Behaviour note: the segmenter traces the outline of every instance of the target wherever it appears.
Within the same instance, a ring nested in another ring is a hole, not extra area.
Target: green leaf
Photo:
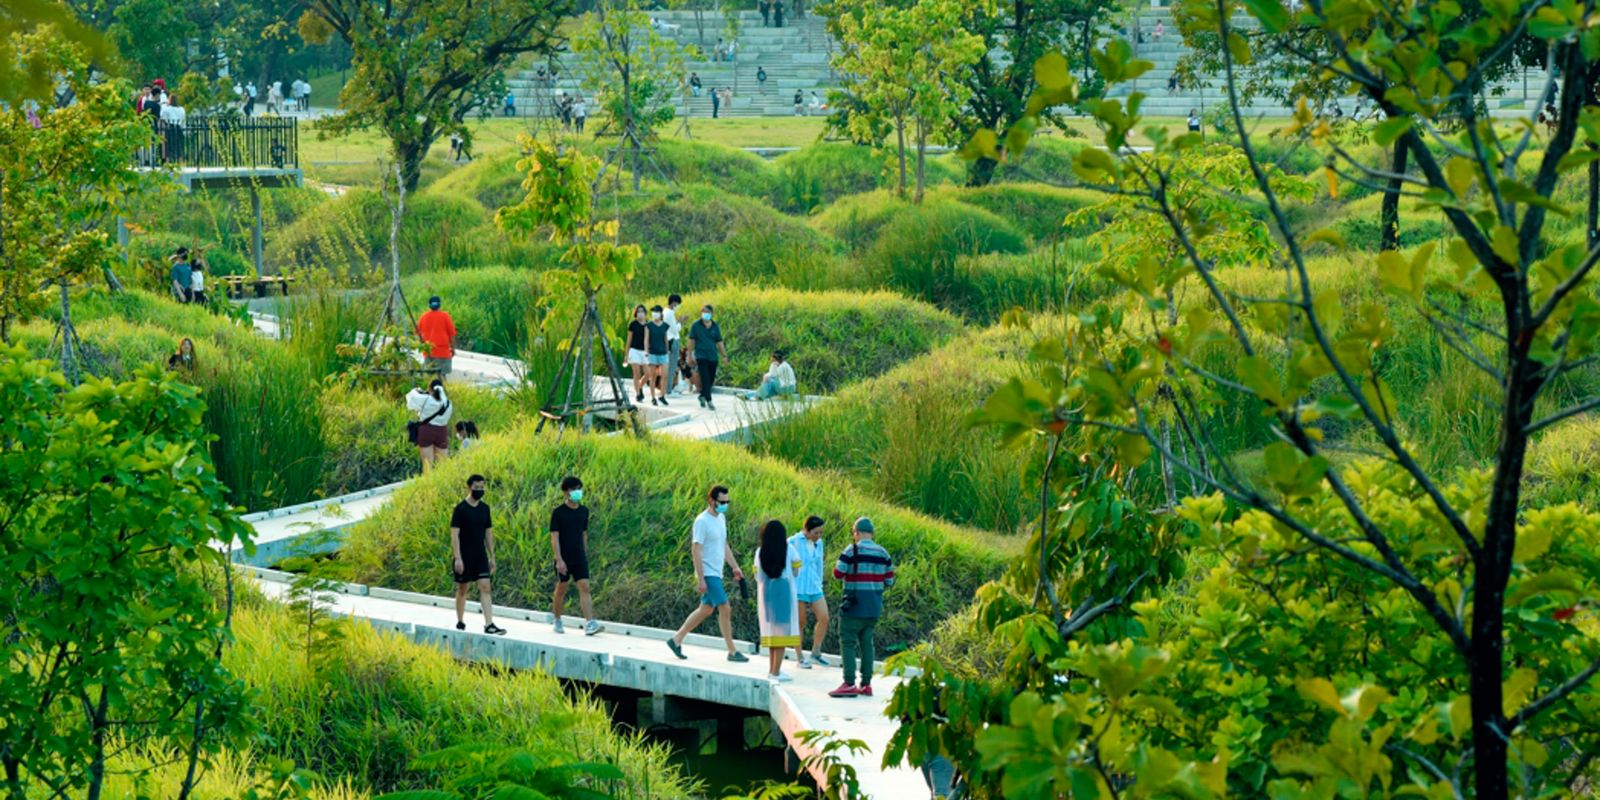
[[[1400,116],[1387,119],[1374,126],[1372,134],[1374,143],[1384,147],[1389,147],[1412,127],[1413,121],[1411,117],[1405,116]]]
[[[1250,14],[1256,18],[1267,33],[1274,34],[1280,33],[1288,28],[1290,21],[1290,13],[1279,0],[1244,0],[1244,4]]]
[[[1075,82],[1066,59],[1060,52],[1051,52],[1037,59],[1034,64],[1034,78],[1037,84],[1047,90],[1060,91],[1068,88]]]
[[[1137,467],[1150,457],[1152,451],[1150,444],[1144,436],[1137,434],[1125,433],[1118,436],[1116,445],[1119,462],[1130,470]]]
[[[1301,697],[1343,717],[1350,715],[1333,684],[1325,678],[1298,679],[1295,683],[1297,691]]]

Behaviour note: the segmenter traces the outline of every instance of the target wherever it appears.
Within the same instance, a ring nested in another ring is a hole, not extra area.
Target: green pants
[[[843,616],[841,626],[841,640],[844,683],[856,685],[857,669],[857,653],[859,648],[860,660],[860,686],[869,686],[873,675],[874,649],[874,637],[878,618],[863,618]]]

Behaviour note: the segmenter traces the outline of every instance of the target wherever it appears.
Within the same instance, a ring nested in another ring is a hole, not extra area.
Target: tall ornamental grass
[[[880,542],[896,556],[900,578],[888,598],[878,637],[881,646],[897,646],[921,639],[945,617],[966,604],[977,587],[996,575],[1017,546],[1016,540],[942,522],[889,504],[852,487],[846,478],[810,472],[724,444],[691,442],[658,435],[647,440],[567,434],[558,445],[549,433],[536,438],[530,425],[498,435],[402,489],[382,511],[353,529],[343,555],[358,581],[433,594],[452,592],[448,571],[450,510],[464,495],[465,478],[474,472],[488,476],[488,502],[493,510],[497,553],[496,602],[525,608],[548,609],[554,571],[548,529],[550,510],[560,502],[558,484],[565,475],[581,476],[591,512],[589,559],[598,613],[603,619],[674,629],[697,603],[690,553],[690,527],[710,486],[720,482],[732,490],[728,541],[749,574],[757,532],[768,518],[778,518],[796,530],[810,513],[828,519],[826,552],[832,560],[849,541],[848,525],[863,514],[875,521]],[[730,577],[736,635],[747,638],[756,636],[755,606],[740,597]],[[840,584],[826,580],[829,603],[838,608]]]

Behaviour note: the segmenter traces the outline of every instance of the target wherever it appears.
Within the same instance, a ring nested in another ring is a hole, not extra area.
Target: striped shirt
[[[884,548],[871,540],[863,540],[846,548],[841,554],[835,566],[834,577],[843,581],[845,596],[855,598],[849,609],[842,611],[845,616],[860,618],[876,618],[882,615],[883,607],[882,597],[885,589],[893,585],[896,576],[892,558]]]

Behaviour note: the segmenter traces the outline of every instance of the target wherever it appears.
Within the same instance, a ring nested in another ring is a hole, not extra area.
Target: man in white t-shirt
[[[697,589],[701,596],[699,605],[667,643],[670,650],[680,659],[686,659],[682,646],[683,639],[715,611],[719,614],[719,626],[728,650],[727,660],[731,662],[746,662],[749,658],[736,651],[732,636],[731,609],[728,596],[723,586],[724,565],[732,567],[736,579],[743,581],[744,576],[734,553],[727,545],[726,515],[729,505],[729,491],[725,486],[713,486],[707,496],[707,508],[698,515],[694,523],[691,549]]]
[[[677,389],[680,376],[679,363],[681,347],[681,325],[676,316],[676,309],[682,302],[681,296],[677,294],[670,294],[667,305],[663,312],[663,320],[668,326],[668,362],[667,393],[674,393]]]

